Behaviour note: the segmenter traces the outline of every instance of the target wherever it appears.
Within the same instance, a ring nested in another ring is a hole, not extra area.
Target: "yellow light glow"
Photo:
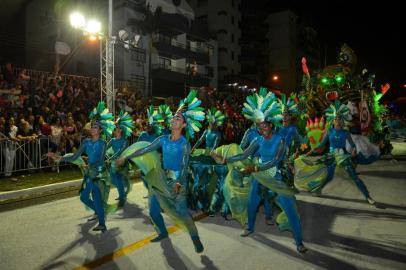
[[[86,26],[85,31],[91,34],[96,34],[101,32],[101,23],[99,21],[95,20],[89,20]]]
[[[75,12],[70,15],[70,21],[71,25],[75,28],[83,28],[86,24],[86,22],[84,16],[78,12]]]

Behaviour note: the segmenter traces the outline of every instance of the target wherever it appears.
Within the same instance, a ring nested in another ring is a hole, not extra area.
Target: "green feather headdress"
[[[102,133],[106,136],[111,136],[112,133],[115,128],[114,119],[114,118],[113,114],[109,112],[109,111],[106,107],[104,102],[99,102],[96,108],[94,108],[91,112],[89,116],[90,121],[98,124],[102,130]]]
[[[296,103],[293,98],[289,97],[288,99],[285,94],[281,94],[280,105],[281,105],[282,113],[286,113],[292,115],[294,115],[298,113],[298,107]]]
[[[202,126],[200,122],[204,120],[205,116],[204,108],[200,107],[201,101],[197,97],[197,91],[193,89],[188,95],[188,96],[181,101],[179,106],[175,114],[181,113],[186,123],[186,135],[187,139],[193,138],[195,132],[198,132]]]
[[[132,118],[128,113],[124,111],[120,111],[120,112],[116,120],[116,126],[121,128],[124,137],[127,138],[130,136],[131,136],[133,128],[134,128],[134,123]]]
[[[153,127],[155,131],[156,134],[160,134],[163,128],[162,123],[163,125],[164,120],[161,114],[156,110],[154,108],[151,104],[147,109],[147,116],[149,125]]]
[[[340,101],[337,100],[329,106],[325,111],[326,119],[327,117],[327,122],[330,123],[335,119],[333,118],[339,118],[343,120],[344,122],[345,123],[349,121],[349,109],[345,104],[341,104]]]
[[[214,107],[210,108],[212,109],[207,110],[206,117],[207,121],[212,124],[216,125],[218,127],[223,125],[225,118],[225,116],[221,111]]]
[[[172,112],[169,106],[165,104],[163,104],[158,107],[158,113],[163,117],[164,123],[166,126],[170,126],[171,121],[173,117],[173,116]]]
[[[258,93],[260,96],[265,97],[269,94],[273,92],[269,92],[269,90],[265,87],[260,87],[259,93]]]
[[[274,93],[270,92],[267,92],[261,88],[259,93],[252,94],[254,95],[247,96],[242,113],[243,113],[244,117],[256,123],[259,123],[265,121],[270,121],[275,125],[279,123],[282,118],[280,105],[276,98]]]

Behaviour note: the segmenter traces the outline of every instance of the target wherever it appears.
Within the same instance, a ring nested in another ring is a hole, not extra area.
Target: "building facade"
[[[233,79],[235,77],[241,73],[240,56],[241,58],[241,47],[239,43],[241,36],[241,32],[240,28],[241,20],[240,8],[241,0],[224,0],[220,1],[216,0],[187,0],[195,11],[196,20],[208,24],[208,27],[210,34],[217,37],[218,47],[218,59],[219,81],[220,84],[230,83]]]
[[[216,88],[218,79],[217,68],[217,41],[208,35],[208,25],[195,20],[194,12],[185,0],[115,0],[113,10],[113,34],[116,38],[114,53],[115,80],[130,81],[134,88],[148,96],[182,96],[191,87],[209,87]],[[80,11],[91,18],[99,18],[106,34],[108,1],[100,1],[90,0],[57,8],[52,0],[30,1],[26,8],[26,38],[27,48],[40,47],[43,51],[33,50],[26,50],[26,62],[28,67],[40,70],[52,70],[56,63],[62,68],[62,72],[86,76],[98,77],[100,73],[100,46],[99,41],[89,41],[80,30],[74,29],[69,25],[69,12]],[[139,35],[139,41],[135,46],[127,44],[118,38],[119,30],[124,30],[132,37]],[[70,53],[66,55],[55,54],[55,45],[58,41],[65,44],[70,48]]]
[[[299,23],[297,15],[293,11],[287,10],[270,13],[266,19],[268,26],[267,39],[269,43],[268,50],[268,69],[266,83],[272,88],[280,90],[288,93],[299,89],[302,78],[301,61],[302,57],[306,57],[309,67],[320,68],[320,44],[317,36],[317,32],[311,27]]]

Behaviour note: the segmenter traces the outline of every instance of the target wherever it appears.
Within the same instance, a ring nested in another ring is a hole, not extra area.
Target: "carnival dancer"
[[[274,98],[270,92],[265,98],[257,94],[247,97],[247,103],[244,103],[244,111],[245,117],[255,122],[261,135],[251,142],[249,147],[241,154],[234,156],[225,158],[215,153],[211,154],[219,163],[230,163],[247,159],[258,151],[259,157],[258,164],[245,167],[241,172],[245,174],[249,174],[260,183],[271,190],[276,193],[276,201],[287,215],[293,234],[298,252],[306,252],[307,250],[302,241],[302,233],[300,220],[296,208],[296,201],[293,188],[288,186],[284,180],[281,172],[281,168],[286,151],[284,139],[279,135],[272,132],[273,123],[276,123],[281,120],[281,112],[279,103]],[[253,228],[248,227],[246,230],[246,235],[253,233]]]
[[[118,116],[115,122],[116,127],[113,133],[115,138],[112,138],[107,147],[108,151],[107,152],[109,161],[113,161],[117,159],[121,154],[129,145],[128,140],[132,133],[132,129],[134,128],[134,123],[131,117],[127,112],[121,111]],[[130,191],[130,183],[128,175],[129,167],[127,163],[118,170],[114,165],[114,163],[111,164],[114,166],[110,166],[109,170],[112,182],[116,187],[118,191],[119,195],[118,200],[118,207],[124,206],[128,192]],[[110,155],[110,146],[112,148],[112,152]]]
[[[240,235],[243,237],[247,236],[249,231],[253,231],[255,224],[256,217],[256,213],[262,201],[264,210],[265,222],[268,225],[274,225],[273,217],[272,204],[272,199],[275,195],[274,193],[264,186],[259,183],[256,179],[252,179],[250,191],[249,195],[248,208],[248,222],[247,226],[252,230],[246,230]],[[245,132],[240,144],[241,149],[244,150],[249,146],[252,141],[261,136],[259,132],[255,122],[254,122],[251,128],[250,128]],[[273,100],[277,100],[274,94],[270,92],[265,88],[261,87],[258,94],[264,98],[268,96]],[[258,151],[256,151],[253,156],[254,159],[259,157]],[[251,97],[255,97],[255,95]]]
[[[286,161],[284,171],[285,175],[286,173],[285,179],[289,185],[293,186],[293,182],[294,178],[293,175],[294,167],[293,162],[294,158],[298,155],[298,151],[300,146],[300,136],[297,129],[295,125],[291,123],[292,116],[298,113],[297,105],[294,100],[290,97],[287,99],[285,94],[282,94],[280,101],[282,112],[283,119],[282,120],[282,127],[278,128],[278,133],[285,139],[286,151]]]
[[[89,116],[91,123],[91,131],[90,129],[91,138],[85,139],[81,144],[78,150],[72,156],[54,157],[57,162],[73,162],[81,157],[84,152],[87,155],[88,159],[87,169],[85,173],[80,194],[80,200],[88,207],[96,213],[99,224],[92,230],[105,232],[107,229],[105,222],[105,213],[104,206],[107,202],[107,197],[109,186],[109,181],[105,161],[105,156],[107,143],[101,136],[110,137],[115,126],[113,121],[114,117],[105,106],[104,102],[99,102],[96,108],[93,109]],[[90,198],[90,194],[92,194],[92,199]]]
[[[201,180],[202,172],[197,177],[196,173],[203,171],[203,175],[206,173],[206,181],[195,181],[193,187],[194,197],[202,199],[206,202],[198,202],[199,208],[204,208],[204,204],[209,203],[208,212],[210,216],[214,216],[214,213],[218,211],[218,208],[222,207],[224,199],[223,194],[223,186],[225,177],[228,171],[226,166],[222,165],[213,164],[214,160],[209,156],[211,152],[219,146],[222,136],[218,128],[222,126],[224,122],[225,116],[221,111],[213,107],[206,112],[206,119],[208,123],[208,128],[203,133],[192,149],[192,155],[195,156],[202,155],[210,158],[209,162],[205,162],[203,161],[194,163],[192,167],[194,171],[195,180]],[[208,195],[207,188],[212,177],[215,177],[216,185],[215,191],[211,197]],[[205,149],[198,149],[204,140],[205,144]],[[222,213],[227,211],[224,205]],[[204,172],[204,170],[208,171]]]
[[[140,142],[130,146],[129,150],[124,152],[120,158],[116,162],[118,166],[122,165],[126,161],[130,159],[140,166],[144,172],[146,181],[148,182],[150,216],[158,235],[150,241],[156,242],[168,237],[168,233],[161,212],[161,208],[183,227],[187,230],[192,239],[196,252],[201,253],[204,249],[199,237],[197,229],[191,215],[188,210],[184,191],[185,184],[187,174],[190,151],[190,145],[187,139],[193,136],[194,132],[198,131],[201,127],[200,121],[204,120],[204,109],[198,105],[202,103],[197,97],[197,91],[192,90],[186,98],[182,100],[178,109],[171,122],[171,134],[160,136],[150,144],[143,146],[145,142]],[[145,163],[137,158],[152,152],[155,155],[154,162]],[[161,166],[155,150],[162,149],[162,154],[163,166]],[[182,134],[184,128],[186,131],[186,139]],[[154,169],[147,170],[146,167],[150,168]],[[165,170],[166,174],[162,171]]]
[[[141,141],[152,142],[161,135],[162,129],[163,129],[162,125],[164,121],[161,114],[156,110],[154,108],[151,104],[147,109],[147,119],[148,121],[146,131],[144,131],[140,133],[137,141]]]
[[[335,163],[333,167],[333,172],[320,189],[320,190],[329,182],[333,179],[335,167],[338,166],[343,169],[347,175],[354,183],[362,193],[369,204],[375,204],[375,201],[371,198],[368,190],[364,183],[358,176],[351,161],[351,156],[355,156],[357,152],[355,145],[351,138],[350,133],[346,130],[344,130],[345,122],[348,121],[348,116],[349,110],[347,106],[336,100],[326,111],[326,118],[328,123],[332,123],[333,127],[328,130],[321,143],[315,148],[309,151],[307,155],[309,155],[323,147],[328,141],[330,146],[329,151],[330,156],[334,157]],[[347,140],[352,149],[348,154],[346,148],[346,144]]]

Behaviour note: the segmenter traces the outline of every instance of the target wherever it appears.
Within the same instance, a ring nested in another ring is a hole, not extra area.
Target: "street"
[[[17,269],[99,269],[357,269],[406,269],[406,161],[382,160],[368,166],[359,166],[357,169],[373,197],[378,202],[376,207],[366,203],[355,185],[347,180],[337,177],[324,189],[321,198],[304,192],[298,195],[298,208],[302,222],[304,243],[309,250],[306,254],[298,254],[290,232],[279,232],[276,226],[266,225],[260,208],[257,218],[255,232],[246,238],[240,237],[241,225],[235,221],[226,221],[221,216],[201,218],[196,222],[205,251],[201,255],[195,254],[192,242],[187,234],[171,224],[169,218],[164,215],[165,221],[171,233],[169,238],[159,243],[150,243],[149,238],[154,235],[154,229],[149,220],[145,187],[140,183],[135,184],[125,207],[107,217],[107,233],[92,232],[97,221],[86,222],[93,213],[85,209],[78,196],[6,211],[0,213],[0,269],[8,270]],[[113,202],[117,195],[116,190],[112,190],[109,202]]]

